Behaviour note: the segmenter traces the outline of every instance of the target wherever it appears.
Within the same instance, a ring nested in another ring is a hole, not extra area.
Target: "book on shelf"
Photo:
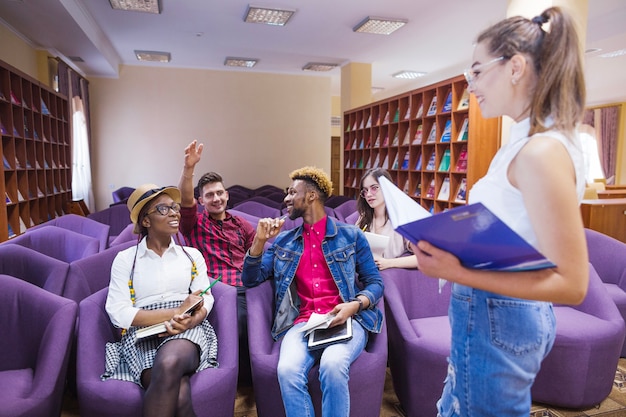
[[[43,98],[42,97],[40,101],[41,103],[41,113],[45,115],[50,115],[50,112]]]
[[[385,169],[389,169],[389,155],[387,154],[384,159],[383,161],[382,168]]]
[[[22,194],[20,190],[18,188],[17,192],[18,200],[19,202],[24,201],[25,201],[25,199]]]
[[[40,187],[38,187],[37,192],[37,196],[39,197],[43,197],[45,196]]]
[[[426,116],[432,116],[436,114],[437,110],[437,95],[434,95],[432,99],[428,110]]]
[[[0,100],[3,101],[7,101],[5,96],[3,92],[0,89]]]
[[[11,238],[16,236],[16,235],[12,228],[10,224],[8,224],[7,227],[8,233],[8,237]]]
[[[449,90],[447,96],[446,94],[446,99],[442,108],[442,112],[451,112],[452,108],[452,92],[453,91]]]
[[[359,161],[358,165],[357,166],[358,169],[362,169],[364,165],[363,159],[362,157]]]
[[[0,133],[3,135],[7,135],[9,134],[7,130],[1,120],[0,121]]]
[[[416,118],[421,118],[423,115],[423,104],[421,101],[418,106],[418,110],[416,114]]]
[[[416,186],[415,190],[414,195],[416,197],[421,197],[421,183],[420,183]]]
[[[380,177],[379,181],[385,200],[390,220],[395,230],[413,243],[423,240],[456,256],[464,266],[475,269],[505,271],[519,271],[552,268],[557,266],[548,259],[489,210],[481,203],[458,207],[432,215],[420,205],[404,193],[385,177]]]
[[[400,114],[399,113],[399,109],[396,109],[393,119],[394,124],[395,123],[399,122],[399,118]]]
[[[380,124],[388,124],[389,122],[389,112],[390,111],[386,110],[382,119],[382,123]]]
[[[407,106],[406,112],[405,112],[403,120],[406,120],[410,118],[411,110],[411,106],[409,106],[411,105]]]
[[[421,144],[422,140],[423,127],[422,124],[419,124],[416,129],[416,131],[412,144]]]
[[[377,151],[376,156],[372,165],[374,167],[378,167],[380,163],[380,156],[378,152]]]
[[[374,147],[380,147],[380,135],[378,132],[376,138],[374,145]]]
[[[21,137],[21,135],[18,131],[16,127],[17,126],[13,126],[13,136],[17,137]]]
[[[15,161],[15,165],[16,169],[21,169],[23,168],[18,158],[16,156]]]
[[[359,145],[359,149],[363,149],[364,147],[364,138],[361,138]]]
[[[346,158],[346,163],[345,168],[348,169],[350,168],[350,158]]]
[[[468,137],[468,126],[469,122],[468,117],[465,117],[462,123],[457,137],[457,141],[467,141]]]
[[[352,143],[351,151],[352,150],[356,150],[357,148],[357,140],[359,139],[355,139]]]
[[[361,118],[361,123],[359,128],[362,129],[364,128],[364,123],[366,122],[362,119]]]
[[[372,167],[371,164],[371,160],[370,155],[367,155],[366,158],[365,169],[370,169]]]
[[[9,194],[5,192],[5,204],[12,204],[12,200],[11,199],[8,195]]]
[[[5,155],[3,155],[3,161],[4,169],[12,169],[12,168],[7,159]]]
[[[403,159],[401,167],[402,170],[408,170],[409,168],[409,152],[406,152]]]
[[[444,129],[440,139],[440,142],[449,142],[451,141],[451,137],[452,123],[451,119],[447,119],[445,125],[444,124]]]
[[[394,159],[391,170],[398,170],[399,166],[399,154],[397,153]]]
[[[357,182],[356,178],[357,177],[353,178],[353,181],[351,186],[352,188],[356,188]]]
[[[36,169],[41,169],[41,166],[38,160],[36,160]]]
[[[409,129],[407,129],[399,145],[401,146],[407,144],[408,146],[409,140]]]
[[[367,122],[366,121],[366,126],[364,127],[369,128],[371,127],[371,115],[368,115]]]
[[[438,171],[442,172],[446,172],[449,171],[450,167],[450,149],[445,149],[440,162],[438,169]]]
[[[25,232],[27,228],[26,225],[21,217],[20,216],[19,221],[20,233],[24,233]]]
[[[456,164],[455,171],[460,172],[466,172],[467,170],[467,147],[465,146],[464,145],[459,154],[459,156]]]
[[[386,135],[382,145],[382,147],[384,147],[388,146],[389,142],[389,137],[390,136]]]
[[[415,170],[417,171],[421,170],[422,164],[422,162],[421,153],[418,153],[417,158],[417,160]]]
[[[435,194],[435,178],[431,179],[431,180],[427,189],[425,197],[428,198],[434,198]]]
[[[466,87],[463,92],[458,104],[457,109],[458,110],[465,110],[469,108],[470,96],[468,89]]]
[[[397,131],[396,131],[394,135],[394,137],[392,142],[392,146],[398,146],[399,144],[399,135]]]
[[[436,137],[437,123],[435,122],[433,122],[432,126],[427,139],[426,143],[435,143],[436,141]]]
[[[404,185],[403,190],[404,192],[408,194],[409,192],[409,179],[407,178]]]
[[[428,171],[434,171],[436,167],[436,152],[433,150],[430,155],[425,169]]]
[[[450,178],[446,177],[443,181],[438,194],[437,196],[437,200],[448,201],[450,197]]]
[[[462,178],[459,185],[458,190],[455,197],[455,202],[460,203],[465,203],[466,201],[466,193],[467,183],[466,178]]]
[[[10,94],[11,99],[11,103],[15,105],[21,105],[21,101],[19,99],[13,91],[11,91]]]
[[[26,108],[24,109],[30,110],[30,109],[26,101],[27,100],[23,100],[22,103],[23,108]]]

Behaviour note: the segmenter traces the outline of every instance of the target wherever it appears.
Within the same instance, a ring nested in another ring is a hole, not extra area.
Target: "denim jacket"
[[[364,233],[355,226],[337,222],[328,216],[326,226],[326,235],[322,245],[322,250],[332,276],[339,290],[340,296],[345,303],[358,295],[366,296],[370,302],[369,308],[362,311],[354,317],[366,330],[376,333],[381,331],[383,317],[381,311],[376,305],[383,295],[383,281],[375,263]],[[248,253],[245,258],[243,267],[242,280],[246,287],[253,287],[268,279],[274,279],[274,284],[276,305],[272,330],[272,335],[275,340],[281,337],[293,324],[299,313],[300,300],[297,294],[294,278],[304,249],[303,226],[280,233],[270,248],[261,256],[252,256]]]

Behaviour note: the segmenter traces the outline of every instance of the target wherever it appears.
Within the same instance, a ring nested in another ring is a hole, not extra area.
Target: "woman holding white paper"
[[[379,270],[390,268],[417,268],[417,260],[412,254],[408,241],[395,231],[389,219],[383,194],[380,190],[379,179],[382,175],[393,182],[389,173],[384,169],[375,167],[364,173],[360,183],[360,193],[357,199],[357,208],[359,215],[356,225],[364,231],[389,237],[389,243],[381,255],[373,253],[376,264]]]
[[[514,120],[509,143],[502,147],[495,156],[486,175],[474,185],[469,194],[469,203],[481,202],[519,234],[556,264],[557,268],[522,272],[490,272],[464,268],[456,257],[421,240],[414,248],[420,269],[428,276],[439,277],[454,282],[449,312],[452,331],[452,346],[446,383],[437,409],[442,417],[475,415],[488,416],[529,416],[531,403],[530,390],[541,363],[552,347],[555,335],[555,320],[551,302],[578,304],[585,298],[589,277],[588,259],[584,231],[579,209],[585,185],[583,156],[576,128],[582,117],[585,103],[585,87],[579,41],[572,19],[558,7],[552,7],[533,19],[514,17],[501,21],[479,35],[474,52],[473,64],[465,73],[470,92],[474,94],[484,117],[511,116]]]

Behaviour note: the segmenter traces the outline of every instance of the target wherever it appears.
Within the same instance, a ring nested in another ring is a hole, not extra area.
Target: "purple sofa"
[[[346,219],[353,213],[357,212],[357,204],[356,200],[349,200],[332,209],[333,210],[336,218],[342,222],[346,222],[347,223]]]
[[[244,212],[259,218],[264,218],[268,217],[275,218],[280,216],[281,210],[277,208],[268,206],[264,204],[260,203],[256,201],[247,201],[247,200],[238,204],[234,207],[237,211]]]
[[[277,375],[278,358],[282,338],[275,342],[271,336],[274,306],[274,293],[271,281],[266,281],[256,287],[248,288],[246,292],[248,311],[248,331],[253,384],[258,416],[280,417],[285,415]],[[351,401],[351,416],[360,417],[378,417],[380,414],[386,369],[387,357],[387,338],[386,327],[383,323],[382,333],[378,334],[371,334],[365,349],[350,368],[350,378],[349,385]],[[321,415],[321,393],[319,385],[319,377],[318,366],[314,366],[309,374],[309,391],[311,392],[316,415]],[[382,299],[378,306],[384,309]]]
[[[110,227],[109,234],[109,243],[117,236],[131,223],[129,211],[126,204],[116,204],[102,210],[87,215],[87,218],[109,226]]]
[[[450,350],[450,328],[447,315],[451,283],[446,284],[440,295],[438,291],[438,280],[427,277],[419,271],[400,269],[388,269],[381,272],[384,280],[390,351],[390,367],[395,391],[408,417],[436,415],[436,402],[440,396],[447,371],[447,360]],[[533,401],[560,407],[579,408],[594,406],[606,398],[611,389],[625,333],[624,322],[591,264],[588,294],[583,303],[577,306],[565,306],[555,305],[557,332],[554,347],[544,361],[532,389]]]
[[[21,279],[52,293],[61,296],[65,288],[67,274],[69,267],[68,263],[48,256],[29,248],[20,245],[6,244],[0,245],[0,274],[9,275]]]
[[[626,320],[626,244],[602,233],[589,229],[585,229],[590,263],[592,263],[623,318]],[[626,343],[622,346],[621,357],[626,357]]]
[[[77,383],[80,412],[81,416],[99,417],[103,416],[120,417],[140,416],[142,409],[143,389],[131,382],[116,380],[100,381],[100,375],[104,372],[105,342],[119,340],[120,330],[113,327],[104,308],[108,288],[104,288],[80,302],[78,341],[77,374]],[[218,340],[218,357],[219,367],[207,369],[193,375],[191,379],[191,386],[194,410],[198,417],[233,417],[238,369],[238,342],[237,327],[233,321],[236,317],[236,288],[218,282],[211,290],[215,299],[215,304],[209,315],[209,320],[215,329]]]
[[[19,245],[30,248],[45,255],[68,263],[99,252],[99,240],[70,230],[59,227],[40,227],[4,242],[0,245]]]
[[[102,251],[108,247],[109,240],[110,226],[97,221],[90,218],[73,214],[66,214],[26,230],[27,234],[42,227],[54,226],[73,231],[80,234],[94,238],[99,242],[99,250]]]
[[[1,415],[15,417],[44,417],[60,415],[71,343],[73,338],[78,307],[75,302],[51,293],[22,280],[5,275],[0,275],[0,325],[5,335],[0,341],[0,393]]]

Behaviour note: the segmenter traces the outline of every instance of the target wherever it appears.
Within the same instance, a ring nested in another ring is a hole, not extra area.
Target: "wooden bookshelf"
[[[4,241],[23,232],[28,228],[63,214],[71,198],[71,135],[69,121],[69,107],[67,98],[57,93],[25,74],[0,60],[0,116],[2,143],[0,148],[3,158],[3,165],[1,171],[0,192],[5,198],[0,210],[0,241]]]
[[[439,212],[466,203],[456,198],[461,186],[465,186],[468,191],[474,183],[485,174],[492,159],[500,145],[501,118],[485,119],[481,117],[478,105],[472,95],[466,107],[461,105],[467,85],[463,75],[439,83],[344,112],[344,194],[353,197],[358,196],[360,179],[367,169],[377,166],[387,169],[398,186],[432,212]],[[467,135],[462,135],[463,128],[467,129]],[[445,187],[450,187],[447,196]],[[444,183],[444,193],[440,192]]]

